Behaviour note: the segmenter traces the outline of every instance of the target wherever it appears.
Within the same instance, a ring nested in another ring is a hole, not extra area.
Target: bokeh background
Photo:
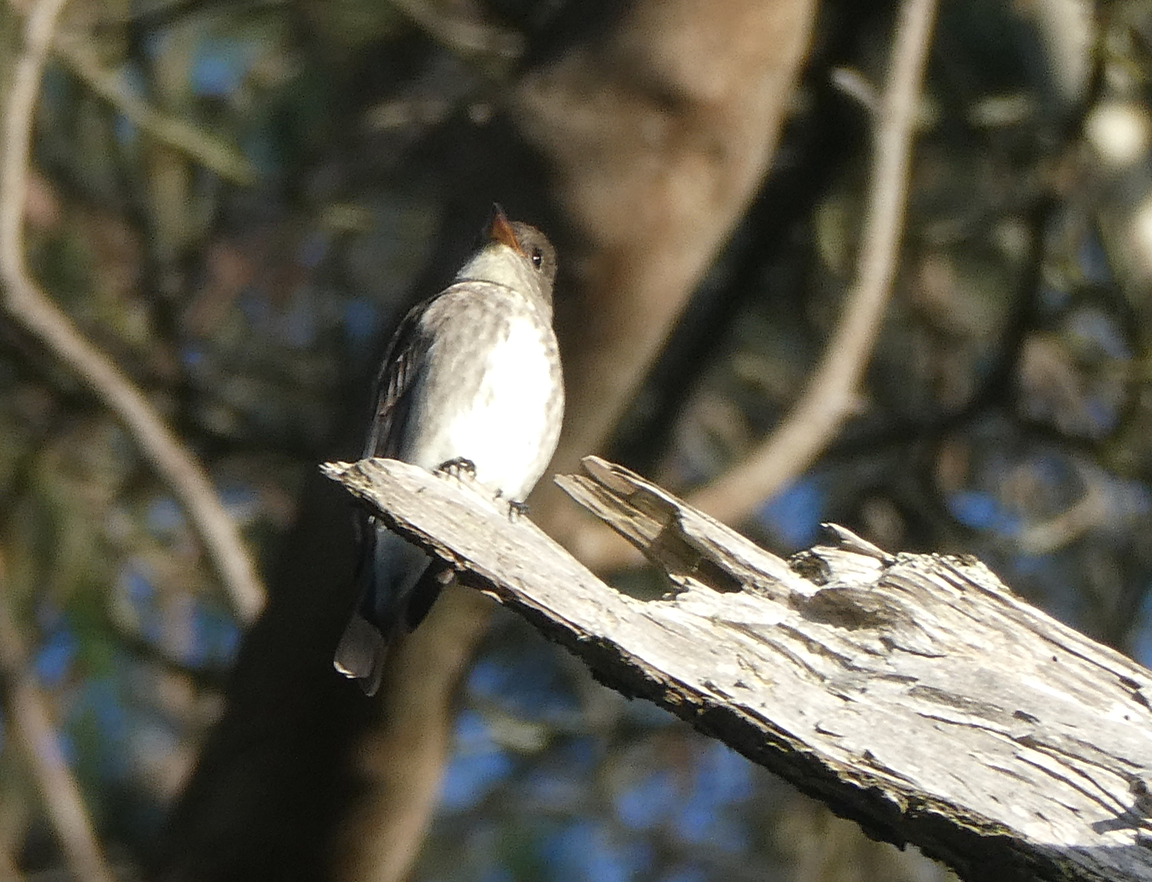
[[[451,276],[495,202],[550,233],[563,263],[556,303],[571,405],[557,470],[600,452],[683,494],[709,484],[762,443],[802,393],[852,287],[870,177],[870,139],[896,25],[897,4],[875,0],[108,0],[71,0],[56,31],[37,109],[24,234],[32,275],[85,338],[119,364],[205,468],[267,582],[268,611],[251,630],[240,619],[174,494],[82,375],[68,368],[7,308],[0,333],[0,599],[17,628],[22,657],[112,870],[121,878],[435,880],[445,882],[945,879],[947,870],[915,852],[873,842],[783,782],[647,704],[622,699],[519,620],[464,592],[447,596],[406,647],[380,701],[369,702],[330,670],[331,651],[351,602],[352,504],[316,475],[319,461],[357,456],[375,365],[399,316]],[[1152,4],[1144,0],[943,0],[932,35],[895,286],[851,414],[812,464],[742,517],[739,528],[781,555],[815,542],[821,520],[841,523],[889,550],[975,553],[1030,602],[1147,665],[1152,657],[1152,360],[1152,92]],[[74,878],[42,786],[17,743],[10,664],[0,715],[0,872],[30,879]],[[641,569],[608,572],[613,551],[554,489],[541,488],[532,516],[630,591],[659,593],[663,586]],[[0,0],[0,91],[8,95],[32,0]]]

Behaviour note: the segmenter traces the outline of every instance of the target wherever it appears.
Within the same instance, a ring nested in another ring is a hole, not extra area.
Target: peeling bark
[[[840,527],[829,527],[831,541],[783,561],[628,471],[591,457],[584,461],[590,475],[557,479],[570,495],[621,532],[667,574],[678,592],[658,601],[639,601],[609,588],[527,520],[511,521],[503,504],[486,499],[470,485],[385,459],[324,468],[408,536],[461,569],[461,578],[515,609],[590,665],[604,683],[622,692],[654,701],[860,823],[870,835],[899,844],[912,842],[968,879],[1152,879],[1151,773],[1152,767],[1152,673],[1026,604],[974,558],[886,553]]]

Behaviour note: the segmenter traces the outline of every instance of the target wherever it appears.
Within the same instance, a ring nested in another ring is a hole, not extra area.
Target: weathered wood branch
[[[1152,879],[1152,673],[1025,604],[974,558],[886,553],[841,528],[830,527],[831,542],[783,561],[625,469],[588,457],[588,475],[556,479],[573,498],[615,527],[664,570],[679,593],[656,601],[639,601],[609,588],[526,519],[511,519],[505,503],[487,499],[469,484],[385,459],[323,467],[403,533],[459,568],[463,579],[519,611],[545,633],[585,660],[604,683],[627,694],[649,698],[860,823],[871,835],[899,844],[912,842],[968,879]]]

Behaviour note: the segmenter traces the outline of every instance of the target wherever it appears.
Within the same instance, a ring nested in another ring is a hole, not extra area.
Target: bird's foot
[[[435,470],[438,474],[445,474],[455,478],[460,479],[465,475],[470,479],[475,479],[476,475],[476,468],[474,463],[470,460],[464,457],[456,457],[440,464]]]
[[[520,500],[510,500],[508,504],[508,516],[510,522],[516,522],[519,518],[528,516],[530,508],[527,502]]]

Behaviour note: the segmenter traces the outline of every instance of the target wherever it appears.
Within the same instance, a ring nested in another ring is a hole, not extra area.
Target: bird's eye
[[[533,249],[530,259],[534,267],[541,268],[543,260],[542,250],[538,247]]]

